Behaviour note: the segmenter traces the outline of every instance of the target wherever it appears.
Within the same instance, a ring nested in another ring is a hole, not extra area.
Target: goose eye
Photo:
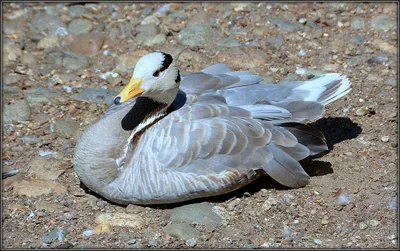
[[[160,73],[160,71],[158,70],[154,72],[153,75],[154,77],[158,77]]]

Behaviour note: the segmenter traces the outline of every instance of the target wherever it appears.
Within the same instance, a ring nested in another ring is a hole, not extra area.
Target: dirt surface
[[[398,192],[397,188],[398,140],[398,76],[397,3],[352,3],[204,4],[196,3],[174,4],[74,4],[4,3],[3,12],[2,173],[19,169],[19,174],[2,180],[2,248],[199,248],[398,248]],[[84,187],[74,173],[71,161],[76,140],[80,133],[107,110],[109,99],[128,82],[134,64],[142,55],[158,49],[175,55],[185,47],[189,48],[178,58],[181,72],[195,72],[215,62],[224,62],[234,70],[248,70],[265,78],[265,83],[293,80],[303,80],[323,72],[338,72],[347,75],[351,81],[353,89],[347,96],[328,105],[324,117],[310,124],[324,132],[330,151],[300,162],[311,177],[309,185],[298,189],[288,189],[266,176],[239,190],[223,196],[171,205],[153,206],[120,206],[107,201]],[[223,212],[222,223],[209,229],[200,223],[188,225],[199,233],[199,237],[189,240],[167,232],[166,227],[171,224],[174,209],[197,203],[209,204]],[[98,214],[125,213],[135,218],[125,220],[136,224],[99,229]]]

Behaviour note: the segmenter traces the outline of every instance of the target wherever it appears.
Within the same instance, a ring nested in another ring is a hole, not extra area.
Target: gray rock
[[[356,44],[361,45],[365,44],[364,38],[363,40],[360,36],[356,35],[353,35],[355,36],[352,36],[351,41]]]
[[[55,6],[45,6],[44,8],[46,12],[46,14],[51,15],[56,15],[58,10],[59,9]]]
[[[51,35],[58,35],[62,37],[69,34],[68,33],[67,26],[58,18],[55,16],[41,13],[37,13],[34,17],[32,21],[29,26],[30,31],[37,34],[43,32],[45,32]]]
[[[15,94],[19,94],[23,92],[22,91],[19,87],[15,86],[10,86],[4,85],[2,89],[3,93]]]
[[[275,51],[279,50],[282,45],[283,45],[285,41],[282,35],[280,35],[276,37],[271,37],[267,40],[267,44],[271,50]]]
[[[221,31],[213,28],[211,26],[207,25],[193,25],[181,30],[178,34],[178,40],[179,40],[181,44],[192,47],[198,46],[203,47],[212,44],[216,41],[218,41],[222,35]]]
[[[55,132],[58,136],[63,138],[68,139],[74,136],[75,132],[76,134],[79,128],[79,122],[72,120],[68,118],[61,118],[63,119],[59,119],[55,122],[54,127]]]
[[[189,247],[193,248],[194,247],[197,245],[197,240],[195,238],[191,238],[191,239],[186,240],[185,244]]]
[[[370,22],[372,28],[380,30],[387,30],[396,29],[397,25],[397,21],[394,19],[385,14],[381,14],[372,19]]]
[[[68,27],[68,31],[72,34],[76,35],[89,33],[93,28],[93,26],[92,22],[86,19],[82,19],[78,18],[71,21]]]
[[[146,41],[154,37],[158,34],[157,26],[154,24],[142,24],[144,25],[140,25],[135,29],[139,32],[137,36],[136,37],[137,40],[145,42]]]
[[[323,30],[319,25],[314,22],[308,22],[307,21],[306,26],[318,31],[322,31]]]
[[[44,36],[40,34],[29,34],[29,38],[34,42],[37,42],[44,38],[46,36]]]
[[[69,69],[75,70],[74,69],[88,68],[90,65],[89,59],[84,56],[79,54],[78,54],[71,53],[62,59],[62,65]]]
[[[215,229],[221,226],[222,220],[220,216],[213,211],[213,205],[204,203],[200,203],[196,204],[192,204],[172,209],[170,213],[170,220],[175,223],[194,223],[205,226],[210,231]]]
[[[25,136],[22,138],[22,142],[26,144],[30,144],[39,143],[40,141],[39,139],[32,137]]]
[[[38,86],[40,87],[35,87],[31,89],[26,91],[25,94],[27,100],[30,105],[34,103],[49,102],[54,102],[54,100],[61,96],[61,92],[60,91],[49,88],[42,87]]]
[[[240,46],[240,41],[232,37],[228,37],[218,41],[217,46],[224,47],[233,47]]]
[[[38,48],[43,50],[52,48],[57,47],[58,47],[60,43],[60,39],[59,36],[55,35],[51,35],[46,37],[45,37],[38,42],[37,47]]]
[[[98,104],[104,103],[105,102],[108,106],[112,106],[114,97],[118,94],[118,91],[113,91],[100,88],[87,88],[79,93],[72,96],[71,98],[75,99],[88,101],[91,102],[95,102]]]
[[[93,32],[100,32],[104,31],[105,27],[105,24],[101,23],[97,25],[93,28]]]
[[[82,17],[82,15],[86,12],[86,8],[82,5],[74,5],[69,7],[69,14],[71,18],[78,18]]]
[[[74,53],[81,54],[89,56],[93,55],[100,51],[103,45],[106,35],[103,33],[97,32],[93,32],[95,33],[81,34],[76,36],[73,41],[71,45],[71,51]]]
[[[144,45],[148,46],[152,46],[156,44],[160,44],[165,43],[165,42],[167,38],[165,34],[161,33],[159,34],[158,34],[152,38],[145,41],[144,44]]]
[[[299,80],[299,78],[296,74],[292,73],[289,74],[280,82],[284,83],[282,82],[287,82]]]
[[[129,243],[123,248],[126,249],[140,249],[144,248],[144,246],[141,242],[137,241],[133,243]]]
[[[3,84],[8,85],[21,83],[19,82],[24,78],[20,75],[4,75],[3,78]]]
[[[22,100],[15,100],[12,104],[8,105],[5,105],[3,112],[3,117],[4,123],[9,123],[21,121],[26,121],[30,119],[31,110],[29,105],[27,101],[24,99]]]
[[[24,53],[20,58],[22,64],[31,65],[36,63],[38,61],[35,58],[35,56],[29,53]]]
[[[365,23],[364,19],[359,18],[355,17],[357,18],[353,18],[351,21],[351,27],[354,29],[364,29],[365,27]]]
[[[349,66],[353,66],[360,65],[364,64],[368,59],[367,58],[365,55],[357,55],[359,56],[354,56],[349,58],[347,62]]]
[[[259,83],[264,84],[275,84],[276,82],[274,78],[270,77],[266,77]]]
[[[388,78],[387,80],[386,78],[385,84],[392,86],[393,88],[397,88],[398,83],[397,80],[398,79],[392,78]]]
[[[289,20],[283,19],[275,19],[271,21],[271,24],[277,25],[282,31],[299,31],[304,30],[304,26],[298,23],[290,22]]]
[[[120,22],[119,21],[118,26],[110,28],[110,39],[114,42],[124,39],[133,35],[134,28],[132,24],[128,22]]]
[[[68,163],[62,161],[55,157],[51,155],[47,155],[49,156],[37,156],[35,157],[29,162],[28,167],[26,172],[27,176],[34,177],[44,180],[55,180],[67,170],[70,166]]]
[[[372,58],[370,58],[367,62],[371,64],[379,63],[383,63],[388,61],[388,58],[385,56],[379,55],[377,56],[376,56]]]
[[[197,239],[199,239],[201,235],[199,231],[185,223],[172,223],[163,228],[164,233],[169,234],[169,235],[182,240]]]
[[[67,230],[61,229],[53,229],[55,230],[51,230],[42,236],[42,240],[43,239],[45,243],[52,243],[57,241],[59,242],[63,242],[65,239],[65,235],[67,234]]]
[[[23,53],[19,45],[11,43],[8,43],[4,44],[3,42],[3,59],[5,62],[12,61],[16,61],[18,58],[19,57],[23,55]]]
[[[152,239],[154,240],[150,240],[148,243],[148,247],[156,247],[160,245],[161,243],[161,241],[157,239]]]

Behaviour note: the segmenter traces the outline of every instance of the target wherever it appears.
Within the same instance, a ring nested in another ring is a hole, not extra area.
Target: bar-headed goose
[[[237,189],[253,181],[261,174],[267,174],[280,183],[289,187],[296,188],[306,185],[310,179],[298,161],[328,149],[322,132],[300,122],[313,120],[322,115],[326,105],[349,93],[351,84],[347,78],[338,74],[328,74],[306,81],[298,81],[279,84],[259,84],[262,78],[245,71],[228,72],[228,67],[223,64],[215,64],[199,72],[182,77],[172,57],[160,51],[144,55],[137,63],[131,80],[115,99],[114,104],[99,120],[85,130],[78,141],[73,162],[75,171],[82,182],[90,189],[110,200],[122,204],[154,204],[178,202],[201,197],[220,195]]]

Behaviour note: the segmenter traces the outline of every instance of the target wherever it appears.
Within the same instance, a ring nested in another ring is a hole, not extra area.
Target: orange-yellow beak
[[[140,78],[136,79],[133,77],[132,77],[127,86],[116,96],[114,100],[114,104],[120,104],[127,101],[128,100],[137,96],[141,95],[145,90],[141,89],[140,86],[142,79]]]

